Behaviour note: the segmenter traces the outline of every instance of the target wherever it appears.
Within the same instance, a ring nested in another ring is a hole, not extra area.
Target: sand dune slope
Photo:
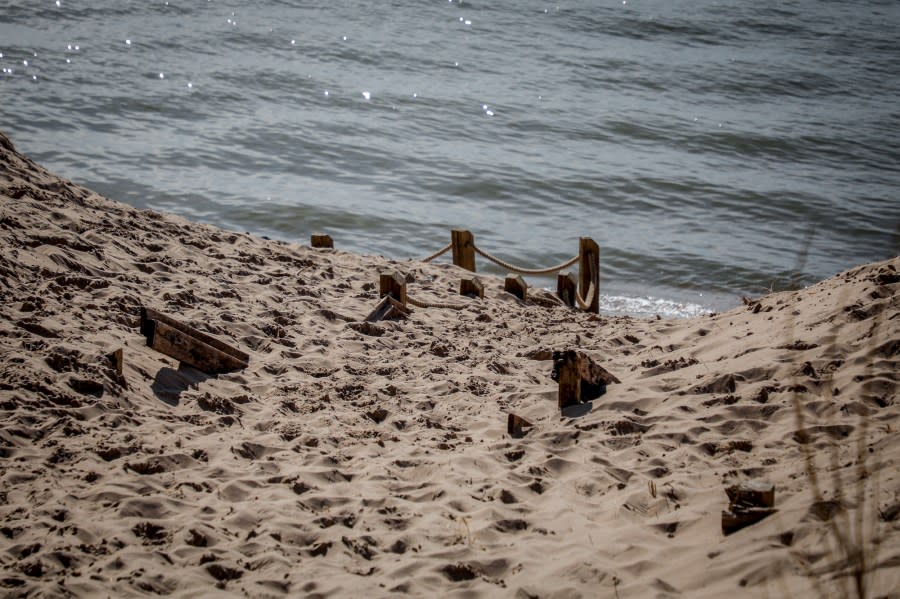
[[[260,239],[116,203],[53,175],[22,156],[0,135],[0,594],[7,596],[326,596],[693,597],[809,595],[818,583],[832,596],[843,596],[848,560],[832,539],[851,523],[849,542],[865,549],[869,596],[899,596],[900,580],[900,367],[900,259],[861,266],[805,290],[768,295],[727,313],[680,321],[598,317],[542,303],[520,303],[489,276],[483,302],[454,296],[462,271],[451,265],[389,260]],[[251,365],[242,371],[210,377],[148,348],[137,327],[141,304],[162,311],[249,353]],[[560,417],[547,350],[582,348],[621,380],[575,418]],[[775,484],[778,514],[725,538],[719,527],[727,483],[762,477]],[[408,275],[410,293],[427,300],[466,302],[465,310],[414,309],[409,319],[359,325],[377,301],[376,274],[389,267]],[[537,426],[520,440],[505,434],[509,410],[532,420]],[[824,496],[815,497],[805,468],[807,452],[815,459]],[[122,347],[124,374],[119,378],[104,356]]]

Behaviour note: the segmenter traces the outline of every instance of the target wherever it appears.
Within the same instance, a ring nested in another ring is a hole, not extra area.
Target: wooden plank
[[[770,508],[774,507],[775,499],[775,492],[774,485],[770,482],[758,479],[755,479],[727,487],[726,490],[732,508],[739,507]]]
[[[511,273],[506,276],[504,283],[504,290],[512,294],[521,300],[525,301],[527,296],[527,284],[521,276],[516,274]]]
[[[145,331],[148,346],[159,352],[178,360],[208,374],[216,374],[246,368],[248,363],[216,348],[164,322],[150,319],[146,322]]]
[[[122,348],[118,348],[105,356],[109,364],[114,370],[118,377],[123,377],[124,356]]]
[[[568,271],[561,271],[557,276],[557,296],[568,306],[574,308],[576,305],[575,295],[578,283],[578,279],[576,275]]]
[[[600,252],[598,244],[592,239],[588,237],[581,237],[579,243],[579,290],[582,297],[585,301],[590,301],[587,312],[599,313],[599,292]],[[592,281],[595,287],[595,292],[592,298],[586,297]]]
[[[460,295],[481,299],[484,299],[484,285],[477,277],[473,276],[471,277],[465,277],[461,279],[459,291]]]
[[[145,307],[141,307],[140,312],[140,331],[146,337],[148,333],[146,332],[147,324],[150,320],[164,323],[173,328],[177,329],[187,335],[193,337],[210,346],[232,356],[238,360],[247,363],[249,362],[249,355],[213,337],[158,311]]]
[[[401,304],[405,306],[407,302],[406,281],[404,277],[395,271],[386,271],[380,273],[379,280],[379,286],[380,288],[379,297],[383,297],[388,296],[392,297]]]
[[[453,264],[472,272],[476,272],[474,245],[474,237],[471,231],[456,229],[451,231],[451,236]]]
[[[331,236],[327,234],[311,234],[311,248],[329,249],[334,249],[334,244],[333,240]]]
[[[575,352],[563,352],[558,357],[555,351],[554,358],[554,374],[556,374],[555,380],[558,382],[558,408],[562,410],[567,407],[581,403],[581,391],[580,378],[578,370],[577,356]]]
[[[722,513],[721,525],[723,534],[728,535],[760,521],[777,511],[776,509],[770,508],[748,508],[740,510],[723,510]]]

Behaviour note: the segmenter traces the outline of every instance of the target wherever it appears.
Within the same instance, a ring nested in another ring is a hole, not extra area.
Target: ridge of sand
[[[610,318],[518,301],[503,292],[500,280],[486,276],[486,297],[463,310],[415,309],[408,320],[354,328],[375,305],[377,271],[391,266],[411,275],[410,292],[426,299],[452,300],[462,272],[451,265],[389,260],[262,239],[116,203],[53,175],[20,154],[0,134],[0,593],[10,596],[358,596],[666,597],[777,596],[810,594],[812,577],[839,596],[845,561],[830,545],[830,520],[865,513],[872,596],[900,596],[900,437],[898,433],[899,259],[862,266],[801,291],[772,294],[729,312],[688,320]],[[140,304],[164,311],[251,354],[245,371],[209,377],[148,348],[137,328]],[[548,361],[536,360],[544,349],[583,348],[620,380],[580,418],[560,418]],[[758,476],[775,483],[778,514],[725,538],[719,529],[725,484]],[[815,503],[804,471],[804,446],[818,457],[826,499]],[[507,437],[505,414],[512,410],[538,425],[522,440]],[[124,348],[124,381],[117,380],[102,355]],[[803,431],[791,406],[795,395],[802,405]],[[842,502],[835,499],[834,480],[846,491]],[[867,459],[861,472],[858,447]]]

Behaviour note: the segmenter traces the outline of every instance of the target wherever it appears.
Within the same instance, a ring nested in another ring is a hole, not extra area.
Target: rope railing
[[[422,260],[426,264],[451,251],[453,264],[473,273],[476,271],[475,258],[476,254],[510,272],[504,283],[504,290],[525,301],[528,287],[520,275],[542,276],[557,273],[557,294],[560,304],[599,314],[599,247],[591,238],[583,237],[579,239],[579,254],[559,264],[543,268],[526,268],[510,263],[477,246],[470,231],[457,229],[451,231],[451,242]],[[468,304],[462,303],[425,301],[407,295],[405,277],[395,272],[385,272],[380,275],[380,296],[384,299],[370,316],[376,319],[385,318],[387,314],[405,314],[404,306],[408,303],[419,308],[440,308],[458,310],[464,309]],[[460,285],[460,295],[481,298],[484,294],[484,285],[476,276],[462,278]],[[318,248],[333,248],[333,242],[328,235],[312,235],[312,246]],[[577,275],[566,270],[577,263],[579,267]]]
[[[425,258],[420,261],[427,263],[430,262],[446,253],[452,249],[453,244],[451,242],[436,252]]]
[[[509,271],[526,275],[538,275],[551,274],[566,269],[579,261],[580,256],[578,255],[558,265],[545,268],[532,269],[516,266],[501,259],[472,244],[472,249],[478,254],[488,260]]]

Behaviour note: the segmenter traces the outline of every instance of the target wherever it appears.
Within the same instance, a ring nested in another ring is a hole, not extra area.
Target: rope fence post
[[[315,233],[311,235],[311,247],[314,248],[329,249],[333,249],[334,245],[333,240],[331,236],[327,234],[321,234]]]
[[[524,302],[527,296],[527,285],[522,276],[511,273],[506,276],[504,283],[504,290],[512,294]]]
[[[474,298],[483,299],[484,297],[484,287],[482,282],[476,276],[461,278],[460,285],[460,289],[459,291],[460,295]]]
[[[452,254],[454,265],[461,267],[472,272],[476,272],[474,245],[474,236],[469,230],[455,229],[451,231]]]
[[[387,296],[391,297],[405,307],[407,303],[407,295],[406,282],[405,278],[395,271],[388,271],[386,272],[381,272],[379,276],[379,297],[383,297]]]
[[[599,315],[599,268],[600,252],[598,244],[592,239],[588,237],[581,237],[579,241],[579,288],[580,294],[590,302],[585,310]],[[587,298],[588,293],[593,284],[593,297]]]
[[[573,273],[569,271],[560,271],[557,276],[557,294],[564,304],[573,309],[576,305],[575,294],[577,290],[578,280],[577,276]]]

